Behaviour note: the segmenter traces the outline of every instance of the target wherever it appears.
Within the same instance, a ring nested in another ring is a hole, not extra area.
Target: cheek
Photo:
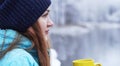
[[[45,31],[47,28],[47,22],[44,20],[40,20],[39,23],[42,30],[43,31]]]

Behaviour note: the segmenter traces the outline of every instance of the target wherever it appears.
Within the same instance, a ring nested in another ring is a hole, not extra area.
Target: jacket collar
[[[8,48],[8,46],[12,43],[10,42],[14,42],[13,41],[16,37],[17,32],[13,30],[4,30],[0,30],[0,49],[2,45],[4,40],[5,40],[4,45],[1,51],[6,50],[4,49]],[[25,49],[30,47],[32,44],[30,40],[23,36],[22,39],[18,45],[18,47]],[[4,32],[6,31],[6,33]]]

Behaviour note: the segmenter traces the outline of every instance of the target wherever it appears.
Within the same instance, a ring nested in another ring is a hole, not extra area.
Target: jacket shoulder
[[[3,66],[38,66],[37,62],[36,62],[32,56],[26,51],[23,49],[22,49],[16,48],[18,49],[14,49],[6,53],[6,54],[0,61],[0,65]]]

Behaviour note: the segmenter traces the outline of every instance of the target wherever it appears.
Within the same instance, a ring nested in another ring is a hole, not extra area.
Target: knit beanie
[[[24,32],[37,21],[38,18],[46,11],[49,6],[50,6],[51,2],[50,0],[0,0],[0,29],[11,29],[15,30],[19,32]]]

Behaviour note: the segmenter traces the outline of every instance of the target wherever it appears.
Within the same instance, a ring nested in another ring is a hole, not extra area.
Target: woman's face
[[[51,10],[48,9],[42,14],[43,15],[38,18],[37,23],[38,21],[40,26],[41,28],[41,29],[45,38],[46,41],[48,38],[49,30],[51,26],[52,28],[53,24],[53,23],[49,16],[49,11]],[[29,28],[28,29],[28,30],[34,33],[32,27],[31,27]]]
[[[50,27],[54,26],[53,25],[53,23],[49,16],[49,14],[50,10],[48,8],[42,15],[42,16],[38,18],[37,23],[38,21],[40,25],[42,30],[45,37],[46,40],[48,37]]]

